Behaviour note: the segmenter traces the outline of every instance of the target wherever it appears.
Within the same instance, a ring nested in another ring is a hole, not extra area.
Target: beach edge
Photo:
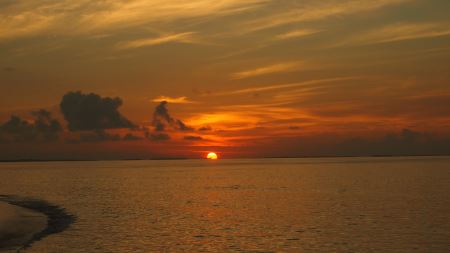
[[[18,246],[17,253],[24,249],[31,247],[34,242],[39,241],[50,235],[62,232],[70,227],[76,220],[76,216],[71,214],[67,212],[65,208],[48,202],[47,201],[33,198],[21,197],[13,195],[0,195],[0,201],[15,206],[27,209],[36,212],[43,214],[47,217],[47,224],[45,228],[39,232],[34,234],[30,239]]]

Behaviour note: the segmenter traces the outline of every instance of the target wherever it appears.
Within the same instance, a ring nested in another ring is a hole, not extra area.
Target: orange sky
[[[227,0],[215,1],[193,0],[138,0],[93,2],[85,0],[41,0],[33,1],[18,0],[0,2],[0,152],[0,159],[106,159],[121,158],[202,157],[209,151],[217,151],[224,157],[269,157],[280,156],[450,154],[450,96],[450,20],[448,13],[450,2],[445,0],[326,0],[322,1],[268,0]],[[96,115],[107,125],[71,129],[60,104],[64,95],[79,90],[84,96],[92,92],[102,98],[120,98],[123,102],[114,110],[131,124],[117,124],[111,116]],[[172,120],[163,130],[156,130],[153,111],[163,100]],[[61,130],[55,129],[56,137],[39,127],[38,118],[50,124],[49,117],[29,114],[40,109],[51,112],[51,118],[60,122]],[[28,124],[17,126],[8,123],[11,115],[17,115]],[[187,128],[179,127],[177,120],[181,121]]]

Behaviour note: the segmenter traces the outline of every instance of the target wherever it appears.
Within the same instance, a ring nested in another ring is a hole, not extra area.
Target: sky
[[[99,1],[77,0],[0,0],[0,159],[138,159],[161,158],[201,158],[211,151],[217,152],[221,158],[325,156],[406,155],[450,155],[450,0],[239,0],[109,0]]]

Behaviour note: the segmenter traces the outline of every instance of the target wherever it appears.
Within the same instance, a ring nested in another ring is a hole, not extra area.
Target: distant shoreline
[[[38,162],[89,162],[112,161],[154,161],[177,160],[207,160],[202,158],[147,158],[149,159],[141,158],[136,158],[134,159],[52,159],[48,160],[42,159],[20,159],[4,160],[0,160],[0,163],[15,163]],[[290,159],[313,158],[386,158],[393,157],[391,158],[400,157],[441,157],[450,156],[450,154],[440,154],[438,155],[378,155],[356,156],[349,155],[337,156],[292,156],[268,157],[264,157],[256,158],[258,157],[236,158],[221,158],[221,160],[251,159]]]
[[[31,238],[20,245],[17,245],[19,248],[18,252],[31,246],[35,242],[40,240],[49,235],[61,232],[67,229],[71,224],[75,222],[76,218],[75,216],[67,213],[65,209],[59,206],[51,204],[45,201],[36,199],[27,198],[23,198],[15,196],[7,195],[0,195],[0,201],[5,202],[5,203],[23,208],[29,209],[29,210],[41,213],[47,217],[47,226],[41,231],[33,235]]]

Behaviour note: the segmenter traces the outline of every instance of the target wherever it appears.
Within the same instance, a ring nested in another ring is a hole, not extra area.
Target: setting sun
[[[216,153],[212,152],[208,153],[208,154],[206,158],[211,160],[215,160],[219,158],[218,157]]]

